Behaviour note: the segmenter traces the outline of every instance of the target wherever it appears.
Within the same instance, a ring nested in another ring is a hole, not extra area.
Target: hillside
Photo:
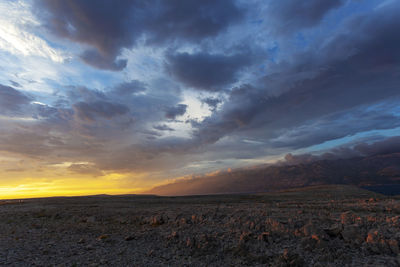
[[[390,154],[384,154],[346,159],[324,160],[319,160],[309,163],[303,163],[295,165],[278,165],[256,168],[249,168],[239,169],[228,172],[223,172],[209,176],[205,175],[183,180],[153,188],[148,193],[163,195],[181,195],[204,194],[231,193],[266,192],[314,185],[333,184],[345,184],[361,186],[368,186],[386,184],[396,184],[400,182],[400,153],[392,153]]]

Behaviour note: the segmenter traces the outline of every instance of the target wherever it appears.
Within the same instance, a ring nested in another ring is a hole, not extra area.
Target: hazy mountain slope
[[[400,153],[387,154],[347,159],[325,160],[321,160],[305,164],[276,166],[271,166],[259,168],[254,168],[240,169],[229,172],[222,172],[218,174],[210,176],[203,176],[191,179],[177,181],[177,182],[156,187],[150,190],[149,193],[164,195],[212,194],[219,193],[262,192],[313,185],[328,184],[349,184],[361,186],[370,185],[400,183]]]

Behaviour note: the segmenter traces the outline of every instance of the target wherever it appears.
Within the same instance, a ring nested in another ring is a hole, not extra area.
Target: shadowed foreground
[[[22,265],[67,266],[158,266],[162,265],[195,266],[264,265],[285,266],[314,266],[377,265],[396,266],[400,264],[399,252],[400,232],[400,199],[396,197],[387,197],[350,186],[321,186],[274,193],[251,195],[229,195],[170,197],[142,196],[101,196],[35,199],[9,202],[0,201],[0,264],[16,266]]]

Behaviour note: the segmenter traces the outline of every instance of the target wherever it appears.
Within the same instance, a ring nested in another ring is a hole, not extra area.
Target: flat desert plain
[[[123,196],[108,196],[68,197],[0,201],[0,266],[11,266],[399,266],[400,218],[400,198],[395,196],[388,197],[354,187],[353,186],[319,186],[275,193],[257,194],[169,197],[129,195]]]

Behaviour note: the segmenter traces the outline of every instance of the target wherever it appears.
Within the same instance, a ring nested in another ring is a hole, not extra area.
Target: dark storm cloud
[[[201,99],[201,102],[207,104],[210,108],[211,110],[215,110],[217,107],[222,101],[221,99],[209,97],[207,98]]]
[[[400,153],[400,136],[396,136],[394,137],[388,138],[382,141],[371,143],[364,143],[358,144],[354,146],[354,150],[357,151],[363,155],[372,155],[385,154],[396,153]]]
[[[182,39],[195,42],[203,40],[204,38],[216,36],[221,32],[225,30],[231,25],[240,21],[244,18],[245,10],[236,6],[236,1],[232,0],[206,0],[202,1],[192,0],[185,1],[175,0],[169,1],[160,1],[159,9],[151,13],[153,17],[144,23],[147,27],[146,31],[149,35],[150,42],[162,43],[170,39]],[[153,4],[147,3],[147,9],[154,8]]]
[[[308,28],[319,24],[322,18],[330,11],[341,6],[346,1],[342,0],[332,0],[326,1],[316,0],[302,1],[283,0],[279,1],[271,1],[267,11],[268,17],[272,19],[274,22],[271,27],[276,33],[281,34],[291,33],[303,28]]]
[[[350,143],[330,149],[330,150],[320,155],[306,154],[302,154],[294,155],[290,153],[284,156],[284,161],[279,161],[279,164],[288,164],[293,165],[312,162],[321,160],[345,159],[349,158],[371,156],[379,155],[383,158],[385,154],[400,153],[400,136],[381,138],[382,140],[377,141],[373,142],[360,142]]]
[[[126,65],[126,61],[119,58],[122,49],[134,47],[137,41],[150,46],[168,46],[165,63],[173,77],[193,89],[213,91],[197,97],[214,96],[200,100],[214,111],[204,120],[190,120],[195,132],[185,132],[187,137],[178,138],[182,132],[178,127],[174,131],[167,124],[191,109],[182,103],[181,86],[168,78],[148,79],[145,83],[135,80],[100,90],[76,86],[65,88],[48,98],[45,105],[31,103],[31,99],[14,89],[0,88],[0,106],[12,111],[24,106],[21,111],[38,119],[34,122],[8,122],[0,125],[8,133],[0,135],[0,149],[29,156],[47,156],[48,160],[76,162],[90,162],[85,165],[72,165],[71,171],[82,172],[100,170],[144,171],[167,170],[184,166],[190,162],[223,159],[239,160],[286,153],[289,149],[306,147],[372,129],[390,129],[400,124],[393,102],[398,101],[400,78],[399,72],[400,54],[398,7],[378,8],[366,14],[361,13],[329,31],[316,33],[306,46],[294,51],[279,51],[284,59],[255,65],[257,58],[266,58],[255,52],[259,44],[245,43],[246,49],[231,50],[242,39],[248,23],[240,25],[240,31],[219,35],[243,17],[245,12],[238,9],[232,1],[58,1],[42,0],[37,7],[44,7],[41,17],[56,34],[89,47],[81,56],[88,63],[103,69],[120,70]],[[338,7],[342,1],[283,1],[271,1],[270,11],[274,9],[277,28],[282,27],[283,34],[315,26],[332,10]],[[15,100],[5,101],[2,96],[7,89]],[[255,39],[272,38],[261,30]],[[215,98],[217,90],[222,90],[221,99]],[[360,146],[359,151],[373,148]],[[130,77],[130,73],[124,73],[124,78]],[[239,86],[231,88],[236,81]],[[181,51],[202,51],[186,53]],[[361,153],[352,148],[353,153]]]
[[[204,143],[212,143],[229,134],[259,136],[266,139],[274,138],[289,130],[322,117],[338,112],[344,112],[363,105],[371,105],[400,95],[398,68],[400,61],[400,36],[396,33],[400,25],[398,17],[399,7],[377,9],[373,14],[358,16],[350,20],[319,49],[303,53],[293,57],[291,64],[285,63],[276,66],[278,72],[265,77],[253,86],[243,86],[233,89],[228,100],[224,104],[219,112],[214,114],[198,126],[195,136]],[[388,115],[381,117],[386,122],[379,122],[379,127],[386,128],[394,127],[398,124],[393,116]],[[319,137],[316,142],[332,138],[331,133],[326,129],[324,136]],[[367,123],[360,126],[362,130],[374,129],[376,125]],[[343,125],[342,130],[345,134],[350,126]],[[381,120],[377,117],[375,121]],[[352,30],[348,31],[349,26]]]
[[[131,29],[130,25],[132,22],[131,15],[134,5],[140,4],[132,1],[83,0],[72,0],[68,1],[56,0],[39,0],[34,3],[36,3],[36,10],[42,19],[44,20],[51,31],[60,36],[78,42],[87,44],[92,46],[97,50],[87,50],[82,56],[83,60],[92,65],[104,69],[117,70],[125,67],[127,61],[122,61],[114,62],[122,47],[130,47],[133,43],[134,37],[131,33]]]
[[[128,96],[136,93],[140,93],[146,91],[146,85],[143,83],[137,80],[132,80],[132,81],[124,83],[122,83],[118,85],[114,88],[114,92],[117,94],[123,95],[124,96],[128,95]]]
[[[166,108],[165,113],[165,117],[169,119],[174,119],[178,116],[184,115],[186,113],[187,105],[183,104],[178,104],[177,106],[171,107]]]
[[[81,120],[92,121],[99,117],[109,119],[113,118],[113,117],[126,114],[129,110],[129,108],[121,104],[114,103],[103,101],[98,101],[89,103],[83,102],[79,102],[74,105],[74,109],[77,113],[78,116]]]
[[[360,132],[367,131],[372,129],[377,130],[391,129],[396,127],[400,127],[400,116],[395,115],[390,112],[373,108],[368,109],[367,107],[363,106],[363,107],[342,112],[320,118],[318,120],[307,123],[289,130],[284,130],[277,138],[270,140],[271,146],[276,147],[285,147],[293,149],[301,148],[331,140],[353,135]],[[399,102],[400,98],[395,101],[381,103],[385,105],[389,106]]]
[[[169,63],[167,67],[173,76],[188,86],[203,90],[212,91],[220,90],[226,85],[235,82],[238,72],[252,63],[251,55],[241,54],[230,55],[228,56],[221,54],[198,53],[194,54],[184,53],[176,53],[168,55],[168,61]]]
[[[156,125],[152,127],[155,129],[161,131],[174,131],[174,129],[164,124],[160,125]]]
[[[75,115],[72,119],[73,123],[73,127],[79,127],[79,132],[83,131],[85,135],[93,136],[104,139],[122,138],[126,135],[130,136],[136,140],[141,137],[143,132],[149,128],[149,122],[156,123],[161,122],[165,120],[165,112],[171,107],[175,107],[181,100],[174,84],[163,81],[147,84],[137,80],[131,80],[133,81],[121,83],[101,91],[80,86],[73,87],[69,87],[65,93],[64,101],[59,105],[66,109],[73,109]],[[135,134],[128,134],[133,130]]]
[[[303,154],[299,155],[287,154],[282,161],[272,164],[258,165],[219,171],[201,175],[191,174],[182,179],[177,179],[173,182],[153,188],[148,193],[166,195],[184,195],[237,192],[249,192],[276,191],[289,188],[309,186],[311,184],[351,184],[356,185],[367,184],[391,184],[395,182],[400,173],[398,165],[400,154],[388,154],[387,152],[374,154],[360,154],[354,146],[348,146],[340,147],[322,155]],[[393,143],[397,148],[390,151],[400,152],[399,137],[395,137],[369,144],[365,143],[361,144],[368,147],[385,147]]]
[[[95,89],[91,89],[83,86],[71,86],[65,89],[67,89],[66,92],[65,91],[67,103],[73,103],[81,101],[86,102],[88,102],[97,100],[107,100],[107,97],[105,93],[101,91]]]
[[[81,59],[86,63],[89,65],[96,67],[100,69],[116,71],[119,71],[125,68],[127,64],[127,60],[125,59],[121,59],[117,60],[115,59],[115,55],[103,55],[98,52],[99,51],[93,50],[87,50],[81,55]]]
[[[121,70],[126,66],[127,61],[122,59],[116,60],[122,48],[131,48],[139,38],[145,37],[147,42],[155,45],[164,43],[169,40],[181,39],[187,41],[196,41],[215,36],[226,29],[232,24],[241,20],[244,16],[244,10],[237,7],[234,1],[226,0],[210,0],[200,1],[194,0],[180,1],[176,0],[166,1],[144,1],[138,0],[134,1],[82,0],[72,0],[68,1],[58,0],[35,0],[37,14],[44,20],[51,31],[60,36],[76,42],[87,44],[93,47],[82,54],[82,59],[89,64],[102,69]]]
[[[32,99],[32,98],[27,96],[19,91],[11,87],[3,85],[0,84],[0,104],[1,110],[0,112],[4,113],[13,112],[19,111],[23,105],[28,105]]]

